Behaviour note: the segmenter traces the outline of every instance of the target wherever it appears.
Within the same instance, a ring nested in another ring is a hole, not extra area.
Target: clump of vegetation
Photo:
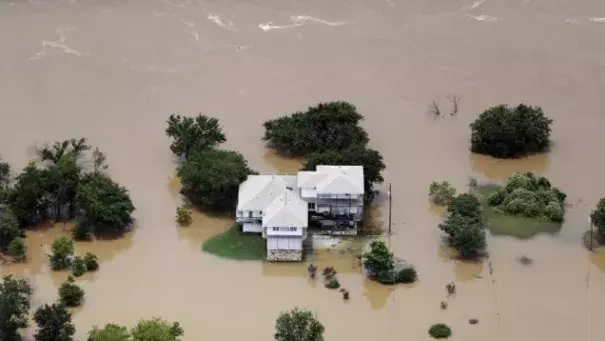
[[[188,158],[191,153],[195,151],[202,151],[212,149],[216,147],[222,143],[226,142],[226,137],[221,128],[218,119],[213,117],[209,117],[201,114],[195,117],[184,117],[172,114],[167,121],[168,127],[165,134],[173,139],[170,149],[176,155]]]
[[[92,228],[87,220],[81,220],[77,221],[72,231],[72,236],[75,240],[82,241],[90,241],[92,238]]]
[[[87,341],[149,341],[153,340],[164,341],[179,341],[183,334],[183,330],[178,322],[170,323],[159,318],[154,318],[150,320],[142,320],[134,327],[129,330],[127,327],[112,323],[108,324],[101,328],[95,326],[89,331]]]
[[[533,260],[525,255],[522,256],[518,258],[518,262],[523,265],[529,265],[533,264]]]
[[[386,167],[382,156],[378,151],[368,148],[364,145],[353,145],[343,149],[333,149],[320,152],[312,153],[309,157],[304,165],[303,170],[315,170],[317,165],[339,165],[343,166],[350,165],[359,165],[363,166],[364,174],[364,192],[366,202],[371,202],[375,196],[374,184],[383,182],[384,180],[381,173]]]
[[[409,284],[415,282],[418,278],[416,269],[412,266],[407,266],[397,272],[396,282],[400,283]]]
[[[363,117],[352,104],[345,102],[329,102],[310,107],[304,112],[300,112],[267,121],[263,125],[265,129],[263,139],[271,147],[283,154],[302,156],[307,156],[312,153],[330,150],[341,150],[353,145],[366,145],[369,140],[367,133],[359,125]]]
[[[27,247],[23,239],[19,237],[15,237],[10,243],[8,247],[8,251],[10,255],[12,255],[17,262],[22,262],[26,261],[27,257]]]
[[[63,270],[68,268],[71,266],[73,257],[75,252],[75,247],[74,242],[70,239],[66,237],[61,237],[54,240],[51,247],[52,253],[48,255],[50,263],[51,268],[54,270]]]
[[[324,341],[324,337],[323,335],[325,328],[313,314],[311,311],[294,308],[293,310],[280,313],[276,321],[276,331],[273,338],[277,341]]]
[[[202,250],[206,252],[222,258],[241,260],[262,260],[266,258],[266,243],[264,239],[257,235],[242,233],[240,225],[234,224],[226,232],[214,236],[205,241],[202,246]]]
[[[77,285],[73,277],[69,276],[67,280],[59,286],[59,294],[60,302],[64,304],[69,307],[76,307],[81,305],[84,299],[84,290]]]
[[[350,299],[350,294],[348,290],[344,289],[342,289],[343,300],[345,300],[346,301]]]
[[[192,221],[192,217],[190,212],[184,207],[182,206],[178,206],[176,212],[176,222],[181,226],[186,226],[190,225]]]
[[[448,182],[444,181],[440,183],[434,181],[430,184],[429,189],[429,200],[435,204],[440,205],[448,205],[454,197],[456,193],[456,189]]]
[[[372,278],[383,284],[390,285],[398,283],[410,283],[416,280],[417,276],[416,270],[412,266],[406,265],[397,271],[398,262],[396,262],[394,255],[389,251],[384,242],[380,241],[372,241],[370,244],[370,250],[362,254],[363,264],[367,271],[370,278]]]
[[[599,239],[605,239],[605,198],[601,198],[596,207],[592,212],[590,216],[591,222],[595,226],[597,227],[597,232],[601,238]]]
[[[71,314],[64,303],[55,303],[51,305],[45,304],[37,309],[34,314],[34,320],[37,325],[37,330],[34,336],[36,341],[73,341],[73,336],[75,333],[75,327],[72,322]]]
[[[327,281],[331,279],[336,276],[337,272],[336,271],[333,267],[330,266],[323,269],[322,274],[323,275],[325,280]]]
[[[325,284],[325,287],[329,289],[336,289],[340,288],[340,283],[337,278],[332,277],[332,278],[328,280]]]
[[[448,295],[454,295],[456,292],[456,286],[454,282],[451,282],[446,285],[446,289],[448,293]]]
[[[317,267],[313,264],[309,264],[307,271],[308,269],[309,278],[314,279],[316,278]]]
[[[447,210],[448,214],[445,220],[438,227],[447,234],[449,243],[458,250],[460,257],[468,259],[477,257],[486,249],[486,237],[483,219],[481,213],[481,205],[478,199],[474,195],[468,194],[460,194],[451,201]]]
[[[131,337],[130,333],[127,327],[116,324],[110,323],[101,328],[94,325],[92,329],[88,334],[87,341],[130,341]]]
[[[471,124],[471,152],[488,155],[500,158],[512,158],[545,151],[549,145],[552,120],[545,116],[541,108],[521,104],[513,108],[503,105],[496,106],[488,109],[479,115],[477,119]]]
[[[429,329],[429,335],[436,339],[447,338],[451,336],[452,334],[450,327],[445,324],[441,323],[440,323],[432,325]]]
[[[9,210],[3,210],[0,214],[0,251],[6,250],[15,239],[22,236],[22,230],[20,229],[19,222],[16,216]]]
[[[87,272],[88,271],[94,271],[98,270],[99,267],[98,258],[97,256],[89,252],[87,253],[86,253],[83,259],[86,267]]]
[[[247,162],[241,154],[233,151],[219,150],[207,150],[192,153],[178,171],[178,175],[183,186],[181,192],[191,203],[213,211],[232,211],[236,205],[239,186],[249,175],[257,173],[248,167]]]
[[[82,258],[76,256],[73,260],[71,268],[72,268],[72,272],[73,276],[78,277],[82,276],[87,271],[87,267],[86,264]]]
[[[555,222],[562,222],[564,218],[564,202],[567,195],[557,188],[552,186],[549,180],[541,176],[537,176],[532,173],[515,173],[509,179],[505,186],[494,191],[488,198],[488,204],[510,215],[521,216]]]
[[[27,325],[30,306],[30,301],[33,294],[33,289],[27,280],[21,278],[17,278],[9,275],[10,276],[3,276],[0,282],[0,339],[5,340],[18,340],[19,337],[17,333],[19,328],[25,328]]]

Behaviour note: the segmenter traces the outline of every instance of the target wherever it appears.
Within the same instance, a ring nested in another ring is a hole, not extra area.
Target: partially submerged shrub
[[[85,220],[82,220],[77,222],[73,230],[72,231],[72,236],[75,240],[84,241],[90,240],[92,237],[92,227],[89,222]]]
[[[82,258],[78,257],[74,257],[72,264],[72,272],[73,276],[78,277],[82,276],[87,270],[87,267],[84,260]]]
[[[466,217],[473,218],[480,218],[481,210],[481,204],[477,197],[471,194],[463,193],[453,198],[448,206],[447,211],[451,214],[458,214]]]
[[[448,293],[448,295],[452,295],[456,293],[456,286],[454,282],[451,282],[446,285],[446,289]]]
[[[48,256],[50,261],[50,265],[53,270],[63,270],[69,268],[75,251],[75,247],[74,242],[70,239],[66,237],[61,237],[54,240],[51,247],[52,253]]]
[[[551,221],[556,222],[562,222],[564,219],[564,210],[563,206],[559,203],[553,201],[548,204],[545,209],[545,213],[547,218]]]
[[[488,200],[488,204],[491,206],[498,206],[502,204],[507,197],[508,193],[506,189],[504,188],[499,188],[489,195]]]
[[[531,187],[531,179],[526,174],[518,173],[514,173],[508,180],[507,184],[506,185],[506,189],[508,192],[512,192],[516,189],[524,189],[529,190]]]
[[[99,266],[98,262],[98,258],[99,257],[89,252],[85,254],[84,258],[84,262],[86,266],[87,271],[94,271],[98,270]]]
[[[61,303],[62,303],[69,307],[75,307],[81,305],[83,301],[85,293],[75,282],[74,278],[71,276],[69,276],[66,282],[62,283],[59,289],[59,296]]]
[[[441,323],[440,323],[432,325],[429,329],[429,335],[433,337],[438,339],[443,338],[447,338],[451,336],[452,334],[450,327],[445,324]]]
[[[20,262],[24,262],[27,258],[27,247],[23,239],[19,237],[17,237],[12,240],[8,246],[8,253],[13,256],[16,261]]]
[[[176,222],[181,226],[187,226],[191,224],[192,220],[192,218],[190,213],[185,207],[181,206],[177,207],[176,214]]]
[[[325,287],[329,289],[337,289],[340,287],[340,283],[339,283],[338,279],[334,278],[331,278],[330,280],[325,283]]]
[[[325,280],[329,280],[334,277],[337,273],[336,270],[332,267],[327,267],[323,269],[322,274],[323,275]]]
[[[456,189],[450,184],[446,180],[440,183],[436,182],[432,182],[429,187],[429,200],[434,203],[438,205],[447,205],[454,197],[456,193]]]
[[[605,236],[605,198],[601,198],[597,204],[595,209],[592,211],[590,217],[592,225],[593,223],[597,228],[598,232],[601,236]]]
[[[402,283],[407,284],[415,282],[417,279],[417,272],[413,266],[407,266],[399,271],[397,274],[397,278],[396,279],[398,283]]]

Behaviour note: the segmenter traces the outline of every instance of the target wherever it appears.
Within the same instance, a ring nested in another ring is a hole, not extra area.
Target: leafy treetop
[[[605,237],[605,198],[601,198],[598,203],[596,207],[592,212],[590,216],[592,222],[597,228],[600,235]]]
[[[226,137],[221,128],[218,119],[213,117],[209,117],[201,114],[195,117],[183,117],[179,115],[172,114],[167,121],[168,127],[166,130],[166,134],[173,139],[170,149],[174,154],[188,158],[191,152],[203,150],[211,149],[226,141]]]
[[[238,191],[240,183],[246,180],[247,176],[256,173],[249,168],[247,162],[241,154],[235,151],[217,150],[212,150],[194,152],[178,170],[178,175],[181,180],[183,186],[181,192],[191,203],[211,210],[220,211],[228,211],[233,209],[237,200]]]
[[[347,102],[330,102],[326,103],[320,103],[315,106],[310,107],[304,112],[297,112],[291,115],[267,121],[263,124],[265,129],[263,140],[283,154],[305,156],[314,152],[319,152],[329,149],[344,149],[352,145],[366,145],[369,140],[367,133],[357,124],[364,118],[357,111],[355,106]]]
[[[273,338],[277,341],[323,341],[324,339],[323,335],[325,328],[315,317],[310,311],[294,308],[293,310],[286,312],[282,312],[276,320],[276,331]]]
[[[37,325],[37,330],[35,334],[35,341],[73,341],[73,336],[75,333],[75,328],[71,319],[71,314],[65,305],[60,303],[55,303],[51,305],[45,304],[36,310],[34,316],[34,320]]]
[[[30,307],[30,300],[33,293],[32,287],[25,279],[17,278],[10,276],[4,276],[0,284],[0,340],[14,341],[19,339],[17,333],[18,329],[26,327],[28,319],[28,314]]]
[[[370,250],[362,255],[364,266],[372,277],[383,277],[387,276],[394,271],[395,262],[393,254],[388,249],[385,243],[381,241],[372,241],[370,244]]]
[[[184,333],[178,322],[170,323],[160,318],[152,318],[154,319],[140,321],[131,331],[132,339],[134,341],[179,341],[181,337]]]
[[[489,155],[500,158],[512,158],[545,151],[549,145],[552,120],[546,117],[540,107],[534,107],[520,104],[516,107],[512,108],[505,105],[501,105],[490,108],[485,111],[470,125],[472,133],[471,138],[471,152]]]

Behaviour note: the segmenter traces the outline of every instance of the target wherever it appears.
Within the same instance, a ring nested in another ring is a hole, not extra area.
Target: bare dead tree
[[[450,116],[454,116],[457,115],[458,111],[458,107],[459,97],[455,95],[451,95],[453,96],[448,96],[447,98],[452,104],[452,111],[450,112]]]
[[[429,107],[429,112],[435,115],[436,116],[442,116],[441,113],[439,105],[440,104],[436,101],[434,99]]]

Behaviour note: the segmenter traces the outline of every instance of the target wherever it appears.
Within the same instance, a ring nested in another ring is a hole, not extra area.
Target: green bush
[[[440,205],[445,205],[449,204],[454,197],[456,193],[456,189],[450,184],[446,180],[440,183],[436,182],[432,182],[429,187],[429,200],[435,204]]]
[[[432,325],[429,329],[429,335],[433,337],[438,339],[443,338],[447,338],[451,336],[452,334],[450,327],[445,324],[441,323],[440,323]]]
[[[75,251],[75,247],[74,242],[70,239],[66,237],[61,237],[54,240],[51,247],[52,253],[48,256],[50,261],[50,265],[53,270],[63,270],[69,268],[71,265],[71,260],[73,256]]]
[[[187,226],[191,224],[192,220],[192,218],[190,213],[185,207],[181,206],[177,207],[176,214],[176,222],[181,226]]]
[[[458,214],[462,216],[476,219],[480,219],[481,209],[481,204],[477,197],[471,194],[465,193],[457,196],[453,198],[448,207],[447,211],[451,214]]]
[[[562,222],[564,219],[564,210],[562,206],[559,202],[553,201],[548,204],[545,209],[545,213],[548,220],[555,222]]]
[[[537,201],[537,197],[535,193],[529,190],[521,188],[517,188],[511,192],[505,201],[508,200],[508,201],[517,199],[521,199],[521,200],[526,202]]]
[[[72,272],[73,276],[78,277],[82,276],[85,272],[86,274],[87,268],[85,262],[82,258],[76,256],[73,260],[72,265]]]
[[[84,258],[84,262],[86,266],[87,271],[94,271],[98,270],[99,267],[98,258],[97,256],[89,252],[85,254]]]
[[[562,191],[558,188],[556,187],[552,187],[552,189],[551,189],[557,197],[559,202],[562,203],[564,202],[567,196],[567,194]]]
[[[487,245],[486,242],[486,234],[484,226],[477,223],[471,223],[473,224],[464,225],[459,227],[454,235],[450,236],[452,246],[457,249],[461,258],[466,259],[472,259],[478,257],[485,249]]]
[[[492,107],[481,113],[471,125],[471,152],[488,155],[500,158],[512,158],[534,153],[544,152],[550,144],[550,126],[553,121],[545,116],[541,108],[520,104],[513,108],[503,105]]]
[[[376,276],[376,280],[380,283],[386,285],[393,285],[397,283],[397,279],[396,274],[395,272],[391,270],[392,271],[385,271],[380,273]]]
[[[518,198],[519,199],[514,199],[507,202],[504,207],[505,212],[512,215],[519,215],[525,212],[526,207],[527,203],[522,199]]]
[[[329,289],[337,289],[340,287],[340,283],[339,283],[338,279],[334,278],[331,278],[330,280],[325,283],[325,287]]]
[[[71,276],[69,276],[66,282],[62,283],[59,289],[59,296],[61,303],[62,303],[69,307],[74,307],[79,306],[83,303],[85,293],[75,282],[74,278]]]
[[[397,282],[407,284],[415,282],[417,279],[417,272],[413,266],[409,266],[400,270],[397,274],[397,279],[396,277]]]
[[[506,189],[509,193],[515,190],[516,189],[524,189],[529,190],[532,186],[532,182],[530,178],[526,174],[518,173],[514,173],[508,180],[506,185]]]
[[[601,198],[596,206],[596,207],[592,212],[590,216],[592,224],[593,224],[597,227],[598,231],[601,236],[605,236],[605,198]]]
[[[10,243],[8,247],[8,253],[14,257],[16,261],[20,262],[24,262],[27,258],[27,247],[23,239],[19,237],[15,237]]]
[[[523,213],[526,217],[533,218],[535,218],[543,214],[544,209],[544,205],[540,205],[537,201],[529,201],[525,202],[525,207]]]
[[[370,244],[370,250],[362,254],[363,264],[366,269],[369,273],[371,277],[375,277],[381,274],[389,273],[393,271],[395,263],[394,256],[388,249],[386,245],[383,241],[372,241]]]
[[[536,198],[538,202],[545,206],[551,202],[557,202],[559,201],[559,197],[555,194],[555,192],[551,190],[542,189],[535,192]]]
[[[81,220],[76,223],[74,228],[72,231],[72,237],[76,240],[82,241],[86,241],[91,240],[92,236],[92,226],[85,220]]]
[[[508,193],[506,189],[504,188],[500,188],[495,191],[489,195],[488,200],[488,204],[491,206],[498,206],[502,204],[507,197]]]

